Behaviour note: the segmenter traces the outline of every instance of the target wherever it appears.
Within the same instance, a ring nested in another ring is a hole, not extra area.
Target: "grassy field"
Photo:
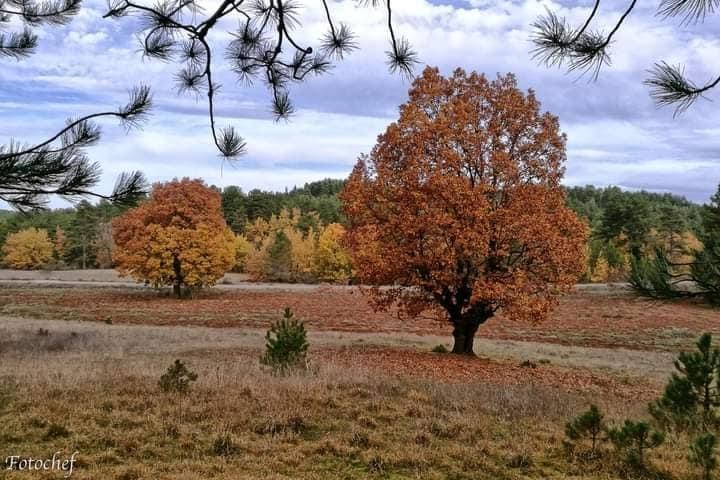
[[[580,292],[566,297],[553,317],[541,325],[507,323],[498,317],[482,327],[476,349],[480,359],[464,359],[430,352],[432,346],[448,342],[449,327],[426,320],[400,321],[392,314],[373,314],[356,291],[332,288],[227,290],[210,292],[190,301],[178,301],[143,290],[123,287],[49,286],[0,284],[0,454],[41,458],[78,451],[79,462],[72,479],[179,479],[296,478],[615,479],[624,475],[622,466],[610,455],[597,460],[567,453],[562,445],[564,423],[594,402],[606,411],[611,424],[627,417],[644,418],[646,404],[658,395],[671,369],[675,352],[692,344],[699,332],[717,328],[720,313],[697,305],[647,302],[624,292]],[[310,331],[310,371],[283,377],[274,375],[259,365],[264,331],[286,305],[293,307]],[[695,478],[686,463],[686,449],[679,439],[672,438],[650,456],[654,469],[649,478]],[[163,394],[157,385],[160,376],[178,357],[200,376],[188,394]],[[0,470],[0,478],[60,478],[57,472],[45,474]]]

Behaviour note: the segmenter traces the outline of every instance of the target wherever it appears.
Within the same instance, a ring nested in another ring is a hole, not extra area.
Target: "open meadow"
[[[646,405],[661,393],[677,352],[691,347],[701,332],[718,330],[720,312],[698,304],[658,302],[640,298],[621,287],[581,287],[562,299],[559,307],[543,324],[521,323],[494,317],[479,329],[474,358],[431,352],[432,347],[450,342],[450,326],[426,319],[400,320],[394,312],[374,313],[359,290],[349,287],[245,284],[227,285],[185,301],[162,296],[151,290],[107,283],[29,283],[4,281],[0,287],[0,449],[42,459],[55,452],[80,452],[72,479],[321,478],[436,478],[475,479],[572,478],[611,479],[623,475],[623,466],[607,459],[591,460],[563,448],[564,424],[594,402],[606,412],[608,422],[647,417]],[[306,372],[275,375],[260,364],[266,330],[288,305],[308,328],[310,369]],[[652,454],[652,478],[691,478],[684,448],[671,438]],[[199,375],[188,393],[163,393],[158,386],[159,377],[178,358]],[[3,478],[28,478],[28,472],[2,471]],[[46,472],[38,478],[57,478],[57,472]]]

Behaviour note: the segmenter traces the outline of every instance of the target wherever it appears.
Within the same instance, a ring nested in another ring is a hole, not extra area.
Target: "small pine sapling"
[[[196,381],[198,377],[196,373],[188,369],[182,361],[177,359],[160,378],[159,386],[163,392],[185,393],[189,388],[190,383]]]
[[[291,369],[306,367],[307,363],[306,356],[309,345],[306,338],[306,331],[303,323],[293,318],[294,315],[290,308],[285,308],[282,319],[274,323],[266,334],[266,350],[264,355],[261,359],[261,363],[270,366],[275,372],[284,373]]]
[[[627,464],[634,468],[645,469],[645,452],[650,449],[655,448],[662,444],[665,438],[664,433],[653,430],[647,422],[635,422],[631,420],[625,420],[624,424],[619,428],[615,428],[608,430],[608,437],[618,451],[624,454],[624,459]]]
[[[589,438],[591,445],[591,451],[594,457],[597,453],[597,447],[600,436],[605,429],[604,416],[596,405],[591,405],[588,410],[566,424],[565,429],[566,436],[572,441],[578,441],[584,438]]]
[[[690,445],[690,451],[688,459],[690,463],[702,469],[702,476],[703,480],[711,480],[712,473],[717,466],[717,460],[715,451],[717,440],[715,435],[711,433],[705,433],[697,437]]]

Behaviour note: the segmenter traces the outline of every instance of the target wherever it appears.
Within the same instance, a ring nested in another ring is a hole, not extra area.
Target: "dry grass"
[[[361,369],[338,368],[331,364],[317,364],[313,372],[280,378],[260,369],[256,362],[245,356],[232,357],[225,354],[186,355],[185,360],[201,376],[188,395],[161,394],[155,382],[172,356],[104,360],[97,357],[89,369],[84,359],[58,352],[46,354],[51,368],[38,372],[30,365],[15,371],[13,398],[1,417],[0,437],[7,451],[40,457],[57,450],[81,452],[81,464],[75,478],[368,478],[520,478],[505,465],[516,455],[531,455],[540,466],[528,466],[521,476],[534,477],[566,468],[558,448],[561,422],[583,405],[586,399],[535,386],[451,385],[418,381],[403,381],[375,375]],[[52,424],[69,433],[49,435]]]
[[[672,368],[672,354],[665,351],[694,340],[693,332],[718,315],[691,305],[656,305],[644,314],[663,313],[661,323],[638,316],[645,307],[626,297],[604,296],[597,306],[580,294],[567,300],[560,316],[544,327],[513,325],[490,331],[498,336],[478,339],[477,350],[484,358],[473,361],[430,353],[430,348],[447,340],[445,327],[414,325],[409,335],[398,322],[372,332],[388,318],[370,315],[365,329],[352,330],[366,319],[364,311],[351,315],[359,300],[348,293],[340,295],[345,303],[334,307],[324,292],[212,293],[199,301],[183,302],[149,296],[145,291],[119,288],[64,288],[0,286],[0,454],[47,458],[55,452],[80,452],[80,463],[72,479],[284,479],[288,478],[487,479],[573,479],[608,480],[620,478],[622,468],[611,454],[589,461],[581,450],[571,455],[562,446],[564,423],[592,403],[600,405],[611,422],[644,417],[648,399],[657,394]],[[309,316],[312,370],[284,377],[273,375],[259,365],[265,323],[279,314],[274,304],[292,300]],[[686,465],[686,445],[673,438],[650,457],[656,470],[651,478],[680,479],[693,478]],[[161,393],[157,380],[177,357],[200,375],[187,394]],[[612,341],[645,349],[588,348],[582,338],[597,338],[603,325],[602,341],[589,342],[596,346]],[[0,470],[0,479],[58,478],[57,472],[48,475]],[[671,326],[671,313],[701,313],[700,320]],[[560,322],[570,307],[578,309],[568,327]],[[624,330],[633,325],[643,334],[640,341]],[[255,301],[252,312],[232,310]],[[19,313],[27,318],[9,318],[1,313]],[[531,341],[506,340],[516,334]],[[617,310],[631,305],[632,313]]]
[[[593,401],[601,404],[613,419],[642,414],[644,405],[612,394],[591,397],[561,388],[533,383],[509,385],[478,382],[460,384],[385,375],[364,365],[348,366],[316,354],[311,371],[280,378],[259,367],[261,337],[255,332],[194,328],[125,326],[74,322],[4,320],[0,324],[0,378],[10,401],[0,402],[0,454],[46,457],[56,451],[80,451],[80,463],[73,479],[129,479],[357,478],[490,479],[551,478],[616,479],[613,462],[587,464],[566,455],[561,446],[563,423]],[[200,376],[189,394],[163,394],[156,385],[160,376],[175,358],[181,358]],[[666,448],[658,452],[656,464],[668,471],[683,472],[684,451]],[[4,472],[7,478],[27,478],[27,472]]]

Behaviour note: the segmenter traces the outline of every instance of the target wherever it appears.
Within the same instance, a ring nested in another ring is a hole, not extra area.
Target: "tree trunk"
[[[173,255],[173,269],[175,276],[173,283],[173,294],[178,298],[182,298],[182,286],[183,280],[181,266],[181,262],[177,255]]]
[[[480,325],[487,321],[493,314],[492,310],[486,307],[472,308],[462,315],[456,320],[451,319],[454,326],[453,332],[454,342],[452,353],[472,356],[476,355],[473,350],[474,341],[474,337]]]

